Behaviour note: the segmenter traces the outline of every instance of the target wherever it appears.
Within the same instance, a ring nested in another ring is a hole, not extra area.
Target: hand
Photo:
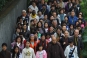
[[[63,42],[63,45],[67,44],[65,43],[67,42]]]

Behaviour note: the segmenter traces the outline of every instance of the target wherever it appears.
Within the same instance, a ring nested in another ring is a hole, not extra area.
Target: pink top
[[[37,51],[36,54],[36,58],[47,58],[47,54],[45,50],[41,50],[43,51]]]

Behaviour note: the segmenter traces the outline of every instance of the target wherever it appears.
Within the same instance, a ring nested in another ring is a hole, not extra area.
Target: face
[[[39,21],[38,26],[39,27],[41,27],[41,23]]]
[[[39,48],[40,52],[43,48],[41,45]]]
[[[18,53],[19,50],[17,46],[15,49],[15,53]]]
[[[53,31],[54,28],[52,27],[50,27],[50,31]]]
[[[27,21],[24,21],[24,24],[27,24]]]
[[[66,31],[66,26],[63,26],[62,29],[64,31]]]
[[[28,10],[31,14],[32,11],[33,10],[29,8]]]
[[[62,15],[63,11],[63,10],[61,10],[60,12]]]
[[[66,22],[68,19],[66,16],[65,18]]]
[[[31,5],[36,6],[36,4],[34,3]]]
[[[73,43],[70,43],[70,47],[73,47]]]
[[[47,15],[46,16],[45,14],[44,19],[47,19]]]
[[[17,29],[17,33],[20,33],[20,29]]]
[[[79,18],[82,18],[81,14],[80,16],[79,14]]]
[[[44,27],[47,28],[48,27],[48,23],[45,23]]]
[[[57,33],[60,34],[61,32],[60,28],[59,30],[58,28]]]
[[[50,20],[54,20],[54,17],[52,16],[51,15]]]
[[[80,23],[83,21],[79,20],[79,24]]]
[[[71,16],[75,16],[75,12],[71,12]]]
[[[21,42],[21,38],[17,38],[17,42],[20,43]]]
[[[79,34],[79,30],[75,30],[74,33],[74,34],[77,38]]]
[[[76,22],[76,25],[80,24],[78,23],[80,22]]]
[[[72,26],[71,24],[70,29],[73,29],[73,25]]]
[[[38,36],[37,34],[38,33],[34,34],[35,38],[39,37]]]
[[[30,36],[31,41],[34,41],[34,36]]]
[[[40,12],[38,12],[38,15],[41,16],[43,14]]]
[[[4,46],[3,45],[2,50],[6,51],[8,49],[6,48],[8,47]]]
[[[23,22],[22,18],[21,20],[20,18],[20,22]]]
[[[67,37],[69,36],[69,32],[67,31],[66,30],[64,34],[66,38]]]
[[[24,24],[23,29],[26,30],[27,26],[25,25]]]
[[[54,36],[52,39],[52,41],[55,45],[56,44],[57,40]]]
[[[45,36],[42,36],[41,39],[44,40],[45,40]]]
[[[50,8],[53,10],[55,10],[55,7]]]
[[[53,21],[53,25],[56,26],[57,26],[57,21]]]
[[[26,48],[29,48],[30,44],[29,42],[26,42]]]
[[[23,17],[25,14],[26,16],[26,12],[22,12]]]
[[[34,24],[37,24],[37,19],[34,19]]]
[[[56,17],[56,13],[54,11],[53,16]]]

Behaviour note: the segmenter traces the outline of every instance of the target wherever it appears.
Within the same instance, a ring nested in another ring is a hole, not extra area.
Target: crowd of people
[[[5,43],[2,44],[2,51],[0,53],[0,58],[81,58],[81,53],[80,55],[82,48],[83,50],[82,36],[83,30],[84,32],[85,25],[85,21],[83,15],[82,11],[81,13],[81,8],[79,2],[79,0],[63,0],[65,1],[61,0],[33,0],[35,1],[30,1],[30,6],[29,4],[28,10],[22,10],[22,12],[21,16],[18,16],[16,24],[16,29],[14,34],[13,35],[11,46],[11,52],[7,51],[7,44]]]

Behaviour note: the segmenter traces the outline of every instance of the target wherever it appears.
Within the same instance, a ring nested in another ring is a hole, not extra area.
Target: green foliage
[[[5,6],[7,2],[11,2],[13,0],[0,0],[0,12],[4,6]]]
[[[82,51],[82,56],[85,58],[87,58],[87,26],[84,30],[83,34],[82,35],[83,40],[84,48]]]
[[[81,5],[80,3],[81,7],[81,10],[83,13],[85,19],[87,22],[87,0],[82,0]]]
[[[87,26],[84,30],[83,34],[82,35],[83,40],[84,48],[82,51],[82,56],[85,58],[87,58]],[[81,5],[80,3],[81,7],[81,10],[83,13],[85,19],[87,22],[87,0],[82,0]]]

